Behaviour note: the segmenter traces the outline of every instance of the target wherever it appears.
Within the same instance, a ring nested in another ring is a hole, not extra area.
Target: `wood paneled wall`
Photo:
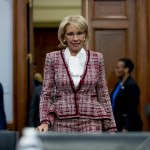
[[[41,28],[34,28],[34,35],[35,51],[35,57],[36,71],[39,72],[43,75],[44,69],[45,58],[47,53],[54,51],[60,48],[58,48],[59,43],[57,35],[58,28],[43,28],[39,27]]]
[[[115,84],[117,79],[116,79],[114,71],[118,58],[123,57],[127,57],[133,60],[136,67],[132,75],[140,86],[141,92],[140,107],[140,111],[144,125],[144,130],[149,130],[149,121],[146,116],[145,111],[145,107],[149,101],[149,93],[148,89],[149,85],[149,80],[148,76],[149,72],[148,47],[148,37],[149,17],[148,9],[149,11],[148,4],[148,0],[113,0],[109,1],[103,0],[83,0],[83,15],[87,18],[89,25],[90,39],[88,45],[91,50],[98,51],[102,52],[104,56],[106,75],[108,85],[110,92]]]

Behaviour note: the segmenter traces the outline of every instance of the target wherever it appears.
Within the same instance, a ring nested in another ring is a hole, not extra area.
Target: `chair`
[[[0,130],[0,150],[15,150],[16,149],[16,145],[19,138],[19,136],[18,132],[14,131],[2,130]]]

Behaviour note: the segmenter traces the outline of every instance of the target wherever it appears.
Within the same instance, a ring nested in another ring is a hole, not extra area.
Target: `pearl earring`
[[[63,40],[63,44],[66,45],[67,45],[67,44],[66,40]]]

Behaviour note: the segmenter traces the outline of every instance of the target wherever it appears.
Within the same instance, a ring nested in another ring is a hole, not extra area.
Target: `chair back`
[[[0,130],[0,150],[15,150],[16,149],[16,145],[18,141],[19,137],[19,135],[17,131],[12,131],[4,130]]]

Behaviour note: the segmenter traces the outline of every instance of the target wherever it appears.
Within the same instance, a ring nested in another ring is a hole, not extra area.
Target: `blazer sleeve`
[[[105,74],[104,61],[103,56],[100,52],[99,54],[100,68],[99,81],[97,86],[97,90],[99,99],[99,101],[104,109],[107,113],[109,117],[109,119],[104,119],[103,121],[103,125],[104,131],[116,131],[116,124],[114,118],[111,104],[110,97],[108,90],[107,84],[106,81]]]
[[[49,115],[48,112],[50,107],[52,103],[52,99],[54,92],[53,93],[55,85],[54,72],[54,58],[53,53],[48,53],[46,56],[44,68],[44,74],[43,85],[41,94],[40,99],[40,122],[41,124],[45,123],[49,124],[49,125],[53,123],[54,117],[53,115]]]

